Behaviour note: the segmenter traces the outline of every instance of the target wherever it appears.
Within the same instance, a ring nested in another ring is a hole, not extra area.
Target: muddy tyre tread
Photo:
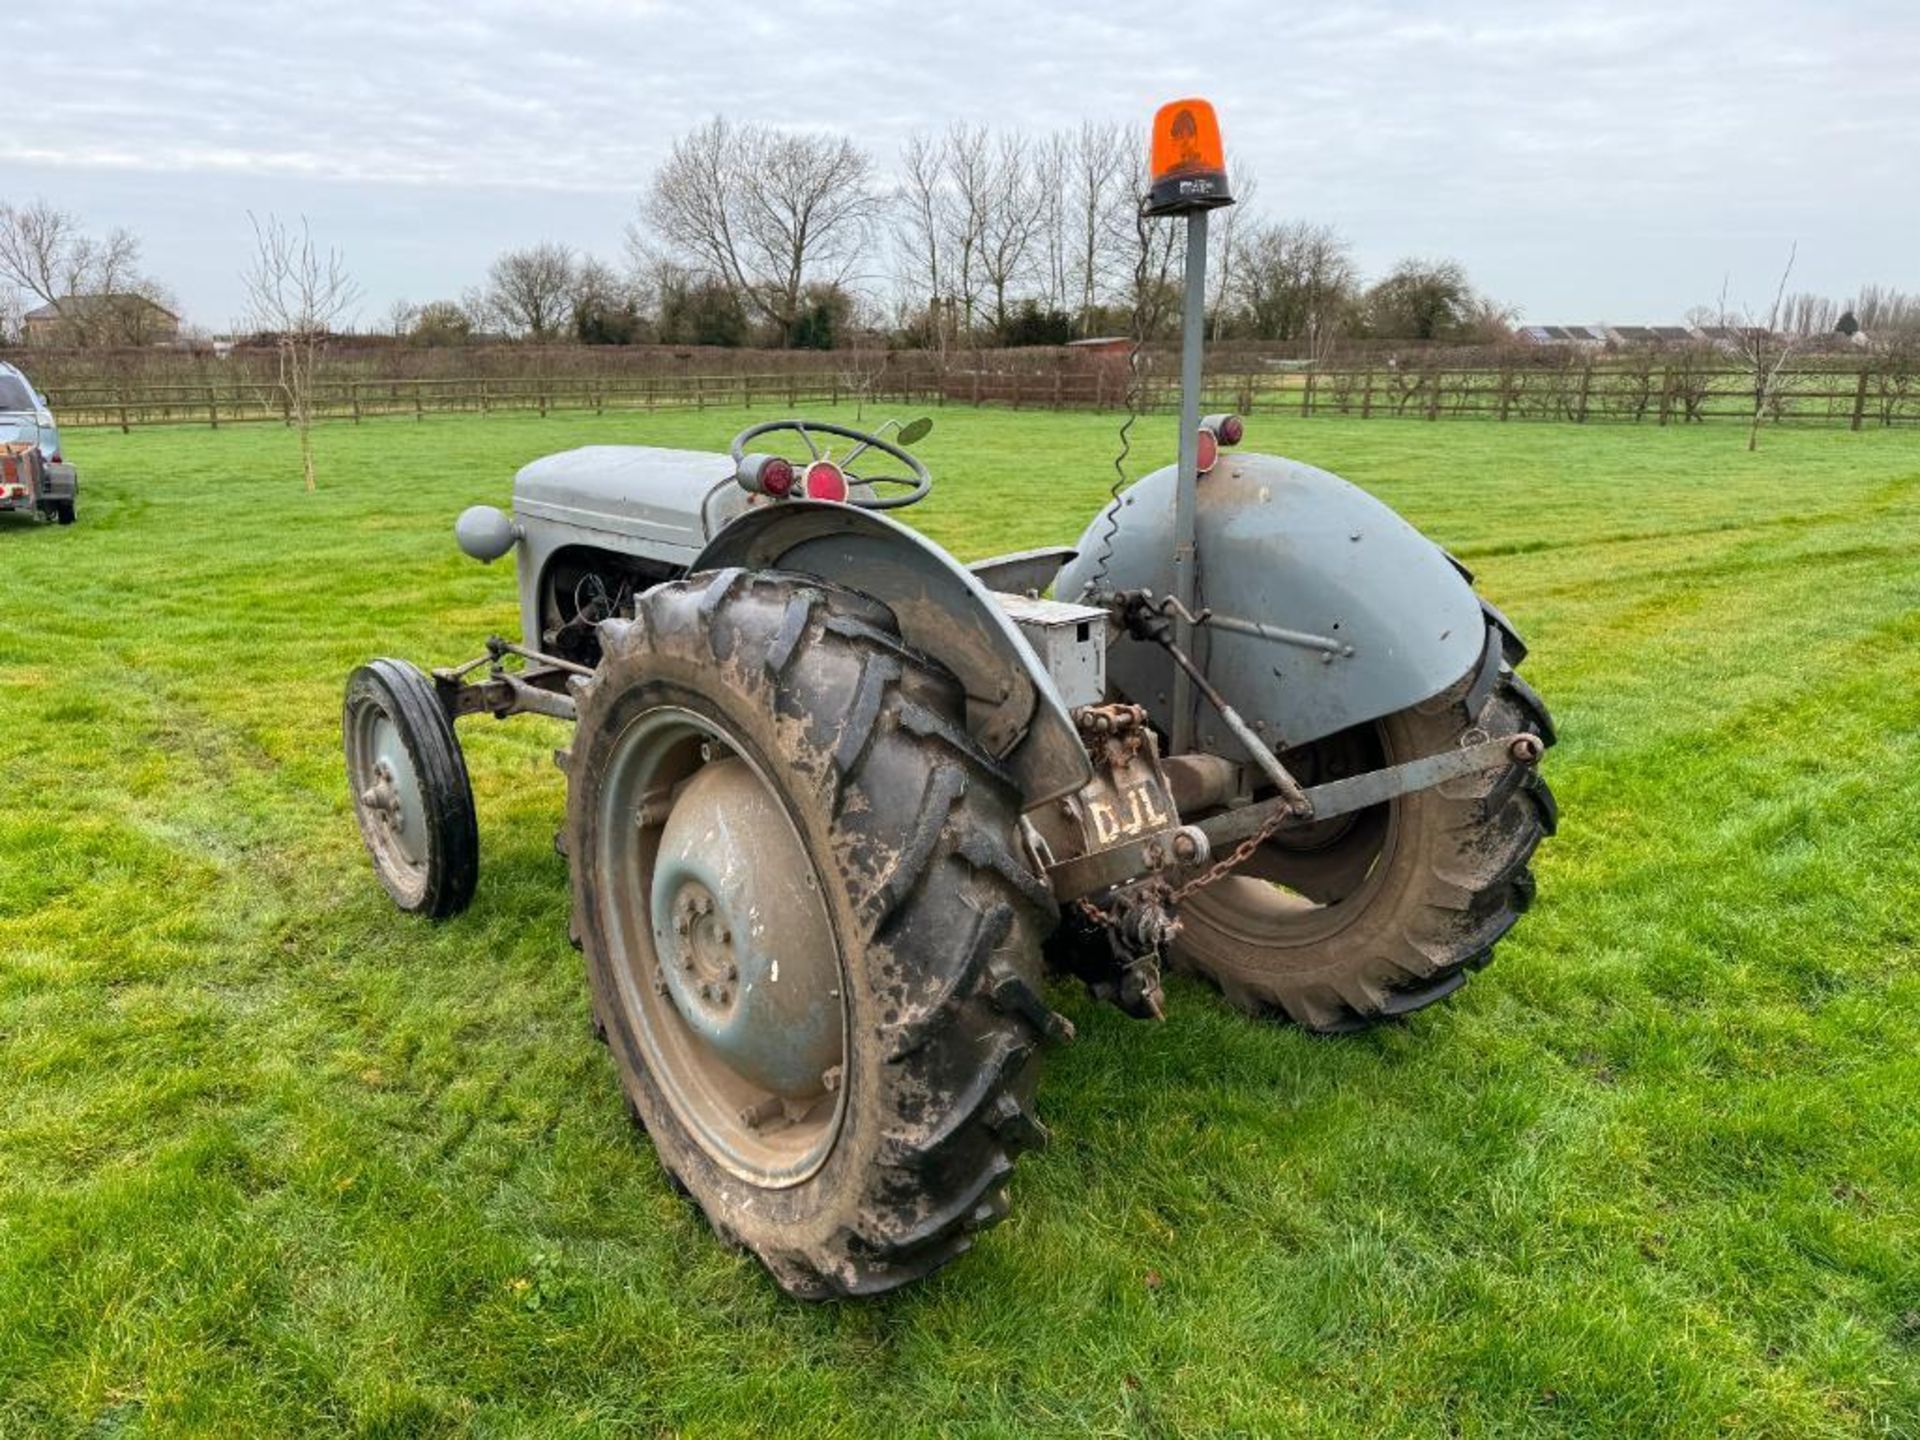
[[[1344,952],[1330,941],[1327,964],[1310,974],[1253,974],[1248,966],[1222,962],[1217,933],[1195,926],[1189,905],[1188,925],[1174,949],[1175,965],[1217,985],[1228,1002],[1250,1013],[1288,1019],[1318,1034],[1345,1034],[1404,1017],[1449,998],[1492,959],[1495,947],[1533,902],[1535,887],[1531,866],[1535,849],[1557,826],[1557,806],[1545,777],[1537,767],[1456,781],[1430,792],[1439,811],[1430,829],[1437,844],[1408,863],[1416,866],[1392,930]],[[1476,728],[1492,735],[1524,729],[1550,747],[1557,737],[1550,714],[1537,693],[1504,660],[1486,698],[1470,709],[1474,675],[1437,699],[1406,714],[1430,748],[1439,748]],[[1508,627],[1490,624],[1496,644],[1504,640],[1507,654],[1525,653]]]
[[[892,614],[868,598],[805,577],[731,570],[663,585],[639,598],[635,620],[602,626],[603,664],[582,690],[569,806],[576,901],[596,1010],[605,1019],[626,1092],[668,1171],[702,1209],[717,1233],[758,1256],[784,1290],[810,1300],[880,1293],[919,1278],[962,1253],[1005,1212],[1004,1190],[1017,1155],[1046,1139],[1030,1105],[1044,1036],[1031,1018],[996,1004],[992,978],[1004,966],[1041,983],[1040,944],[1057,919],[1036,876],[1008,874],[1022,799],[1003,771],[964,736],[964,694],[949,673],[901,644]],[[620,694],[655,677],[692,676],[701,666],[736,705],[779,727],[796,792],[809,794],[814,823],[831,829],[835,875],[866,956],[858,970],[840,933],[851,985],[874,992],[853,1004],[847,1061],[865,1088],[857,1122],[851,1093],[842,1137],[821,1173],[792,1190],[761,1190],[715,1165],[661,1100],[638,1049],[623,1044],[597,913],[586,834],[591,756]]]

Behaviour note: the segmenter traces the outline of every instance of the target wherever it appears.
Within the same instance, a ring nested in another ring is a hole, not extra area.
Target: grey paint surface
[[[549,564],[556,553],[571,546],[590,546],[686,569],[725,521],[746,508],[749,498],[734,481],[732,461],[724,453],[641,446],[588,446],[543,457],[521,468],[514,481],[514,516],[522,532],[517,560],[524,644],[537,649],[541,644],[540,590]]]
[[[1484,653],[1485,626],[1476,597],[1439,548],[1379,500],[1330,473],[1275,456],[1224,451],[1214,469],[1198,481],[1196,532],[1198,604],[1223,615],[1321,638],[1322,648],[1203,626],[1194,632],[1194,655],[1211,680],[1249,721],[1261,721],[1270,743],[1299,744],[1416,704],[1459,680]],[[1175,469],[1167,466],[1124,491],[1106,584],[1171,592]],[[1174,665],[1161,648],[1123,637],[1115,641],[1107,662],[1110,683],[1128,698],[1147,707],[1157,726],[1170,731]],[[1075,600],[1095,573],[1107,525],[1105,508],[1078,541],[1078,557],[1059,574],[1055,596]],[[1237,749],[1211,711],[1196,697],[1197,736],[1203,749]]]
[[[967,693],[968,728],[981,744],[1007,766],[1032,806],[1077,790],[1092,774],[1071,716],[1044,666],[1011,618],[979,580],[918,533],[877,513],[841,505],[801,501],[753,508],[719,533],[693,564],[699,570],[736,566],[810,574],[880,599],[893,610],[908,644],[940,659],[960,680]]]
[[[879,514],[847,505],[801,501],[771,502],[749,495],[735,482],[733,461],[724,453],[632,446],[591,446],[540,458],[515,476],[513,521],[520,531],[516,548],[523,638],[530,649],[542,646],[541,595],[547,567],[562,549],[585,546],[643,558],[689,572],[735,565],[808,573],[879,598],[894,610],[908,643],[948,664],[967,690],[969,729],[1015,776],[1031,805],[1069,793],[1085,782],[1091,770],[1070,716],[1043,663],[985,586],[920,534]]]

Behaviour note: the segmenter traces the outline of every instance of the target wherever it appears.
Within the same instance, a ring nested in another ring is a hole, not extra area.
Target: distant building
[[[1090,337],[1067,342],[1066,348],[1075,352],[1099,355],[1115,355],[1126,358],[1134,348],[1134,343],[1128,336],[1108,336],[1104,337]]]
[[[1557,345],[1596,346],[1606,343],[1607,335],[1599,327],[1546,325],[1521,326],[1515,333],[1518,339],[1525,343],[1541,345]]]
[[[24,337],[28,345],[55,345],[83,340],[95,344],[148,345],[172,343],[179,338],[180,322],[178,315],[148,297],[134,294],[68,296],[30,311],[23,317]]]
[[[1517,337],[1527,343],[1539,345],[1592,347],[1606,345],[1621,347],[1651,347],[1693,344],[1704,338],[1702,331],[1683,325],[1622,325],[1600,324],[1588,326],[1525,326],[1516,331]]]

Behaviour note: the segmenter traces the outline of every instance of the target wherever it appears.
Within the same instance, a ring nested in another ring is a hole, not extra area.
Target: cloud
[[[1798,238],[1807,280],[1840,289],[1867,277],[1920,285],[1897,270],[1920,223],[1908,156],[1920,119],[1920,11],[1876,1],[1820,7],[1771,0],[1555,6],[1506,0],[1304,6],[1236,0],[1181,10],[1123,0],[1067,5],[989,0],[957,7],[816,0],[750,5],[724,0],[482,0],[457,6],[412,0],[185,0],[167,7],[116,0],[39,10],[35,41],[69,75],[0,125],[0,165],[57,201],[83,197],[94,224],[133,224],[195,313],[228,314],[245,239],[231,219],[246,204],[326,204],[373,296],[441,280],[410,259],[437,239],[450,264],[545,235],[606,246],[674,134],[714,114],[848,132],[887,163],[908,131],[961,119],[1038,131],[1093,118],[1143,119],[1160,99],[1197,90],[1219,103],[1233,149],[1260,173],[1262,208],[1339,225],[1375,267],[1404,252],[1457,254],[1486,287],[1542,319],[1669,318],[1732,269],[1760,271]],[[192,217],[218,218],[229,253],[216,269]]]

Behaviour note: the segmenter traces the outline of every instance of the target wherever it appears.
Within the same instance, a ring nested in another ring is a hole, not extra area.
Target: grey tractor
[[[356,670],[346,690],[345,742],[354,806],[379,879],[403,911],[446,920],[474,898],[480,833],[455,721],[532,712],[572,721],[563,848],[596,1024],[661,1162],[727,1240],[749,1249],[790,1294],[823,1298],[885,1291],[949,1261],[1005,1213],[1014,1157],[1046,1139],[1033,1099],[1043,1048],[1074,1033],[1049,997],[1049,976],[1067,972],[1134,1016],[1161,1015],[1163,962],[1208,980],[1237,1008],[1331,1033],[1401,1018],[1450,994],[1483,965],[1534,896],[1530,860],[1556,813],[1537,763],[1555,735],[1545,706],[1517,673],[1524,645],[1448,554],[1363,490],[1311,465],[1236,449],[1241,421],[1213,415],[1183,439],[1184,459],[1113,495],[1075,545],[963,564],[892,516],[935,483],[912,449],[926,422],[872,432],[800,418],[752,426],[724,452],[597,445],[539,459],[517,475],[511,513],[478,506],[459,517],[458,543],[482,562],[515,557],[521,630],[464,666],[431,672],[385,658]]]

